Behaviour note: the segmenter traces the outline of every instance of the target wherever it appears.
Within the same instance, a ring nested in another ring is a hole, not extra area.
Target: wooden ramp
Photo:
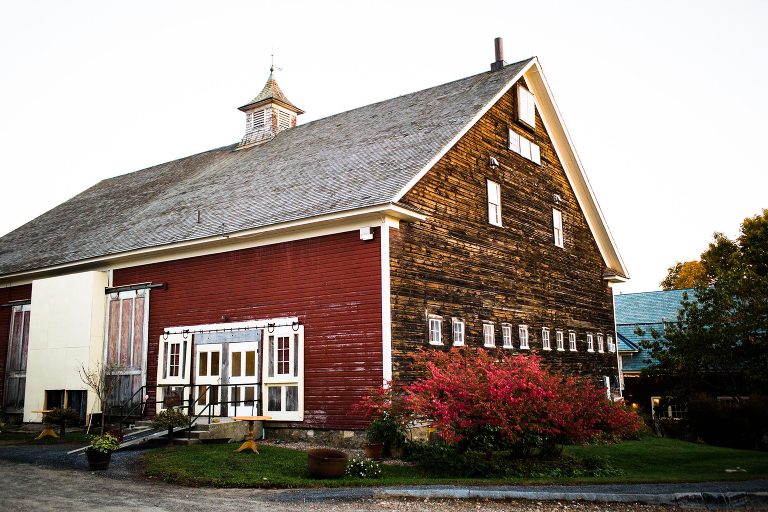
[[[168,428],[149,428],[131,432],[125,434],[123,440],[117,450],[124,448],[144,443],[150,440],[162,437],[168,435]],[[67,455],[83,453],[91,446],[89,445],[67,452]],[[174,433],[188,429],[190,427],[175,427],[173,430]]]

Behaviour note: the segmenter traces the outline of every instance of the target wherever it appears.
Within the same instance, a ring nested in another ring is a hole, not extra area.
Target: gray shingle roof
[[[391,202],[397,194],[528,63],[528,59],[495,72],[488,72],[321,119],[280,133],[268,143],[237,151],[234,144],[103,181],[0,239],[0,276],[139,249],[197,239]]]

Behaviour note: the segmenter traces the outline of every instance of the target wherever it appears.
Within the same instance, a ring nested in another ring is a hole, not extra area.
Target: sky
[[[716,230],[734,238],[743,219],[768,207],[768,165],[763,157],[768,109],[768,1],[487,1],[290,1],[27,1],[0,1],[0,235],[13,230],[101,180],[239,141],[244,131],[244,115],[236,109],[258,94],[268,75],[273,53],[279,86],[293,103],[305,110],[301,123],[482,72],[494,61],[493,37],[503,37],[507,63],[537,55],[601,208],[632,279],[616,289],[622,293],[655,290],[673,263],[698,258]]]

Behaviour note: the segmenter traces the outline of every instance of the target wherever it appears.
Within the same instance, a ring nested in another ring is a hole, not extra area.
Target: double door
[[[215,416],[258,415],[260,382],[259,375],[260,362],[259,355],[259,341],[246,341],[244,342],[214,343],[196,344],[195,351],[194,390],[194,406],[196,414],[210,414]]]

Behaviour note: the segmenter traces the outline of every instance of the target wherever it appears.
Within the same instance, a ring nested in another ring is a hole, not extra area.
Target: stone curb
[[[624,494],[608,493],[587,493],[569,492],[490,490],[473,488],[463,489],[443,489],[382,489],[374,491],[373,497],[402,497],[447,499],[488,499],[497,500],[514,499],[558,501],[623,502],[675,505],[684,508],[726,508],[743,507],[747,505],[768,504],[768,492],[721,492],[665,493],[656,494],[646,493],[628,493]]]

